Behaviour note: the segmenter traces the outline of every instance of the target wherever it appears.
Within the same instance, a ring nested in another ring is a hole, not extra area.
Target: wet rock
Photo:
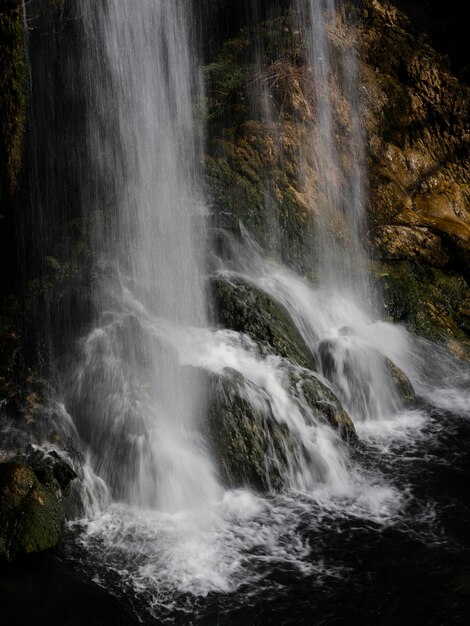
[[[315,363],[314,359],[286,310],[280,305],[274,302],[270,297],[254,287],[238,280],[229,282],[219,278],[214,278],[211,284],[215,305],[215,315],[218,322],[231,329],[248,334],[253,340],[261,345],[268,344],[274,352],[306,368],[315,369]]]
[[[291,378],[292,384],[296,387],[300,387],[303,397],[311,410],[323,420],[330,424],[336,430],[338,430],[342,439],[349,443],[353,443],[357,440],[357,436],[354,425],[350,417],[333,391],[318,379],[314,373],[304,370],[300,372],[292,373]]]
[[[376,242],[380,247],[383,259],[404,259],[418,262],[422,262],[435,267],[445,267],[448,265],[450,258],[449,250],[444,244],[441,238],[429,229],[421,226],[416,227],[396,225],[386,225],[377,228],[376,235]]]
[[[397,398],[404,407],[411,407],[416,405],[416,396],[412,383],[401,369],[396,366],[391,360],[385,357],[375,348],[360,341],[356,345],[354,349],[347,345],[343,345],[338,339],[328,339],[321,341],[318,347],[323,375],[337,388],[341,390],[347,405],[353,408],[362,414],[370,410],[374,413],[373,397],[382,391],[390,406],[396,405]],[[389,383],[390,393],[386,393],[387,382]],[[375,389],[375,394],[370,392]],[[342,420],[347,426],[347,421]]]
[[[41,483],[31,468],[21,461],[13,461],[0,464],[0,556],[9,559],[14,558],[17,554],[38,552],[54,547],[61,537],[64,514],[63,508],[54,493]]]
[[[360,174],[370,180],[370,200],[368,208],[369,235],[366,243],[383,265],[379,274],[386,274],[389,264],[413,263],[417,269],[410,281],[419,281],[429,268],[442,270],[440,278],[429,277],[419,296],[424,305],[408,305],[408,272],[395,273],[397,305],[387,310],[396,321],[403,321],[400,310],[416,307],[419,315],[411,314],[410,330],[433,339],[446,334],[458,339],[469,333],[467,319],[456,314],[466,297],[464,293],[449,307],[445,276],[470,282],[470,157],[468,131],[470,91],[467,84],[438,47],[434,47],[426,28],[439,30],[443,26],[436,13],[401,2],[399,6],[379,0],[363,0],[360,12],[356,3],[344,2],[345,16],[328,23],[327,34],[334,55],[348,54],[352,42],[348,16],[354,21],[360,50],[358,78],[366,135],[367,165]],[[216,211],[231,211],[268,251],[303,273],[316,274],[315,250],[311,248],[320,206],[326,207],[319,198],[318,163],[323,163],[325,155],[315,154],[316,108],[309,85],[311,80],[298,32],[284,15],[226,41],[207,67],[207,84],[210,136],[207,175],[208,188]],[[338,142],[352,125],[341,88],[332,89],[332,116],[338,126]],[[348,246],[345,223],[337,215],[332,238]],[[354,164],[345,159],[343,171],[358,174]],[[268,53],[253,62],[252,49],[264,50]],[[270,115],[263,121],[262,111],[268,98]],[[333,168],[333,163],[324,163],[324,169]],[[327,207],[333,216],[335,207]],[[273,55],[272,42],[277,46]]]
[[[250,486],[260,490],[278,490],[285,487],[291,476],[297,473],[303,463],[315,463],[315,458],[307,451],[297,430],[289,427],[289,416],[275,414],[270,398],[266,391],[247,380],[239,372],[226,368],[221,375],[210,375],[211,401],[208,423],[207,435],[211,443],[223,482],[230,487]],[[306,426],[328,424],[338,431],[343,440],[351,443],[357,439],[353,423],[332,391],[311,372],[302,368],[290,367],[286,364],[286,377],[281,383]]]
[[[65,460],[54,450],[46,452],[31,445],[27,451],[27,459],[29,467],[31,468],[41,483],[51,490],[59,490],[63,495],[72,481],[77,478],[77,474],[70,464]]]
[[[290,433],[286,425],[277,423],[275,419],[261,410],[256,410],[250,402],[240,392],[241,387],[247,383],[237,372],[226,370],[222,376],[212,375],[210,379],[212,403],[209,411],[207,434],[212,446],[222,480],[227,486],[235,488],[243,486],[250,486],[258,490],[281,489],[284,485],[288,461],[287,456],[286,444],[292,448],[297,448],[299,444]]]
[[[443,26],[433,13],[424,11],[419,20],[415,20],[409,4],[401,3],[399,9],[379,0],[365,0],[367,18],[359,25],[363,55],[361,70],[369,149],[370,199],[369,219],[373,226],[372,237],[377,255],[385,264],[385,291],[393,294],[393,302],[387,302],[392,319],[406,323],[412,331],[434,340],[449,336],[465,340],[468,329],[465,319],[456,314],[466,296],[463,289],[456,291],[455,282],[469,281],[470,267],[470,214],[469,210],[470,154],[468,147],[469,91],[467,83],[459,78],[457,71],[424,34],[425,22],[438,30]]]
[[[457,272],[443,271],[439,268],[426,267],[424,264],[402,260],[382,265],[380,275],[384,288],[385,310],[389,317],[406,325],[410,331],[417,333],[431,340],[440,340],[444,338],[451,338],[461,343],[464,350],[470,347],[469,337],[470,329],[469,316],[465,314],[465,303],[470,301],[470,289],[464,278]]]
[[[414,388],[411,382],[404,372],[389,359],[385,359],[385,363],[386,369],[391,378],[404,406],[410,408],[416,405],[417,398]]]

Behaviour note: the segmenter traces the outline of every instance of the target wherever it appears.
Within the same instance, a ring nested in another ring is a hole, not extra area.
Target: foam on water
[[[305,539],[305,528],[320,532],[325,524],[334,524],[335,519],[365,519],[380,525],[390,524],[404,503],[403,496],[391,487],[369,484],[367,491],[358,484],[356,494],[344,499],[329,498],[319,491],[308,494],[295,492],[277,496],[263,497],[246,490],[227,491],[221,501],[203,511],[167,514],[153,510],[140,510],[120,504],[113,505],[100,517],[84,525],[80,540],[87,550],[87,561],[96,568],[102,585],[118,583],[121,590],[143,595],[148,605],[162,606],[183,601],[179,594],[204,597],[211,592],[233,593],[241,587],[248,593],[257,593],[271,585],[268,579],[274,568],[296,571],[300,576],[314,576],[317,584],[326,579],[343,575],[339,564],[315,557],[315,547]]]

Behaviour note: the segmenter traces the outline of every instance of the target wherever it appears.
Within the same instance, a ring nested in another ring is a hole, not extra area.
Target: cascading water
[[[175,353],[162,342],[146,335],[140,319],[144,308],[176,325],[205,325],[205,307],[201,270],[204,246],[203,205],[198,184],[199,141],[192,110],[198,88],[198,71],[192,55],[188,6],[156,0],[147,0],[136,5],[120,0],[102,2],[84,1],[86,52],[84,64],[87,86],[88,149],[93,158],[94,182],[86,197],[96,215],[103,210],[102,225],[91,234],[96,256],[104,275],[97,290],[97,309],[102,313],[99,324],[82,343],[82,359],[75,374],[70,400],[79,431],[92,450],[96,471],[113,487],[115,496],[131,503],[171,510],[201,505],[217,495],[218,486],[196,422],[204,403],[204,384],[193,368],[182,368]],[[103,208],[103,188],[112,211]]]
[[[361,128],[361,115],[358,96],[358,85],[353,30],[349,25],[351,41],[335,50],[332,40],[340,18],[334,0],[321,0],[308,2],[307,31],[307,60],[311,65],[316,117],[309,149],[314,155],[318,177],[315,210],[317,215],[315,240],[318,262],[318,282],[321,287],[324,313],[328,312],[314,329],[318,340],[312,348],[318,352],[320,364],[325,375],[332,380],[355,419],[377,418],[392,414],[398,409],[399,402],[390,385],[381,355],[372,341],[370,330],[372,307],[367,258],[363,246],[366,232],[363,134]],[[304,16],[305,10],[300,2],[299,14]],[[318,303],[309,301],[309,309]]]
[[[315,242],[318,258],[318,281],[326,289],[343,294],[363,307],[369,308],[371,300],[367,259],[364,249],[366,228],[364,140],[361,125],[362,116],[360,109],[353,25],[348,24],[349,41],[344,45],[334,47],[334,37],[341,17],[334,0],[298,2],[298,15],[306,18],[303,28],[306,45],[306,60],[311,69],[310,77],[315,106],[316,118],[311,136],[311,143],[303,148],[313,153],[318,177],[315,204],[317,223]]]
[[[134,590],[143,584],[160,585],[157,605],[173,587],[202,594],[214,589],[235,589],[242,576],[252,576],[239,561],[245,550],[266,550],[271,543],[281,563],[289,559],[277,521],[261,533],[256,529],[267,510],[294,523],[296,506],[264,503],[250,494],[222,496],[207,449],[200,436],[198,418],[204,414],[204,371],[230,380],[237,393],[262,420],[269,458],[265,459],[267,477],[274,470],[283,475],[284,486],[336,511],[336,498],[348,501],[352,511],[386,523],[401,499],[394,489],[359,471],[339,436],[308,403],[303,391],[302,370],[281,358],[260,353],[259,347],[244,334],[206,328],[199,249],[204,247],[202,216],[197,222],[198,206],[197,138],[191,108],[197,94],[186,13],[181,6],[154,0],[142,3],[137,11],[121,0],[109,0],[103,4],[85,2],[87,45],[85,69],[88,80],[88,140],[99,185],[88,201],[96,205],[101,200],[103,184],[117,211],[92,235],[102,274],[97,295],[101,323],[82,341],[82,357],[74,377],[69,400],[80,434],[89,447],[96,472],[111,486],[115,498],[132,506],[115,505],[88,527],[83,541],[94,546],[98,554],[110,549],[106,535],[127,562]],[[312,290],[296,276],[269,263],[249,244],[235,252],[238,275],[259,287],[287,308],[313,354],[318,355],[321,341],[348,325],[356,326],[347,367],[361,366],[350,386],[360,385],[360,393],[348,396],[345,376],[330,377],[360,419],[383,411],[376,399],[381,361],[358,331],[368,325],[368,319],[348,296],[355,289],[348,266],[352,260],[362,264],[363,255],[359,240],[362,195],[356,182],[337,187],[344,173],[340,156],[332,140],[334,129],[329,115],[330,97],[324,97],[325,83],[317,94],[320,147],[314,148],[332,164],[336,177],[322,177],[317,198],[324,199],[317,211],[347,211],[340,201],[350,190],[354,204],[353,250],[337,259],[322,239],[328,237],[330,214],[319,232],[322,291]],[[328,54],[322,5],[319,23],[311,16],[324,42],[322,49],[311,51],[315,79],[327,79],[319,54]],[[282,434],[277,450],[271,440],[269,421],[277,423]],[[252,538],[244,545],[235,541],[239,524]],[[296,567],[303,568],[303,546],[292,556]],[[139,515],[135,505],[157,511]],[[164,512],[183,511],[178,517],[164,517]],[[128,542],[129,533],[134,533],[139,542]],[[218,539],[209,551],[210,534]],[[345,346],[335,347],[335,360]],[[258,114],[272,114],[266,105]],[[313,319],[311,309],[323,311]],[[365,399],[365,385],[372,387]],[[200,581],[197,568],[205,570]],[[323,385],[329,382],[317,374]]]
[[[301,36],[305,67],[304,88],[313,101],[301,111],[310,111],[309,134],[293,131],[301,143],[299,147],[301,164],[296,187],[306,195],[310,210],[315,214],[315,233],[311,243],[315,261],[315,279],[318,289],[314,290],[296,276],[276,270],[268,263],[262,268],[263,263],[251,244],[232,252],[233,263],[227,268],[242,272],[245,280],[249,280],[285,306],[300,327],[307,345],[317,358],[319,368],[333,384],[354,419],[359,421],[382,418],[396,414],[401,404],[384,357],[384,341],[376,343],[375,311],[381,308],[374,298],[366,249],[366,185],[363,129],[359,93],[359,84],[353,26],[348,23],[348,41],[338,35],[343,17],[333,0],[305,1],[293,2],[292,29]],[[282,70],[274,63],[264,75],[259,67],[260,49],[259,45],[256,54],[261,95],[256,111],[271,134],[278,153],[282,154],[282,125],[274,124],[274,112],[270,104],[275,98],[271,91],[278,84]],[[271,224],[266,240],[279,242],[279,228]],[[308,170],[315,172],[315,183],[304,191],[301,179],[308,179]],[[394,342],[400,331],[396,328],[388,337]],[[298,117],[295,122],[299,128],[308,122]],[[299,302],[304,308],[299,315]],[[296,72],[294,65],[288,71]]]

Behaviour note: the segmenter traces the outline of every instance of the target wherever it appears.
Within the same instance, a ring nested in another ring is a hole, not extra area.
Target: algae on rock
[[[288,312],[280,305],[276,303],[267,295],[248,283],[233,279],[227,280],[221,277],[211,280],[211,289],[217,322],[230,329],[248,334],[261,347],[268,345],[273,352],[289,359],[294,363],[307,368],[315,369],[315,361],[299,332],[290,317]]]
[[[289,416],[276,415],[264,391],[233,370],[226,369],[219,375],[211,377],[211,401],[207,425],[207,431],[223,482],[230,487],[248,486],[262,490],[278,490],[288,486],[301,472],[301,466],[312,464],[316,467],[318,459],[313,458],[302,441],[301,433],[289,424]],[[356,434],[352,422],[331,390],[309,370],[292,366],[282,383],[306,425],[323,424],[336,430],[344,441],[355,442]]]
[[[39,481],[30,467],[20,462],[0,463],[0,555],[11,559],[19,553],[28,553],[41,551],[54,547],[60,539],[64,517],[63,509],[54,494]]]

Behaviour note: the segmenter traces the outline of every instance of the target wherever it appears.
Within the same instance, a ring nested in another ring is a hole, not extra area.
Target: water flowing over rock
[[[260,343],[260,347],[266,345],[276,353],[300,365],[315,370],[315,362],[303,339],[288,314],[281,305],[277,304],[265,294],[248,284],[235,280],[224,280],[220,277],[213,281],[211,287],[213,294],[216,321],[224,327],[248,334],[251,338]]]

